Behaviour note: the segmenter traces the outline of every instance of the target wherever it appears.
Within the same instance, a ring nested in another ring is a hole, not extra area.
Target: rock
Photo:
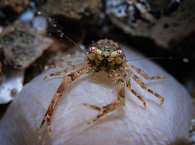
[[[81,1],[75,0],[60,0],[57,2],[54,0],[48,0],[45,6],[46,12],[50,14],[51,15],[59,15],[63,16],[67,18],[79,20],[84,17],[91,17],[89,16],[95,17],[99,16],[99,15],[101,11],[100,9],[101,5],[101,0],[79,0]]]
[[[168,1],[161,0],[157,1],[151,0],[143,0],[145,5],[141,6],[146,8],[147,13],[141,13],[141,10],[140,10],[134,6],[130,5],[130,0],[106,0],[106,12],[113,23],[120,28],[126,33],[136,36],[145,37],[153,40],[160,46],[166,48],[174,47],[181,41],[185,38],[192,34],[195,30],[194,26],[195,20],[194,14],[195,10],[194,6],[195,2],[194,0],[189,0],[183,1],[177,9],[171,13],[167,15],[165,10],[165,6],[169,6]],[[138,0],[136,3],[139,4]]]
[[[135,88],[145,99],[148,107],[144,110],[141,102],[126,89],[126,97],[125,106],[107,115],[91,126],[87,126],[85,123],[96,116],[97,112],[89,109],[81,105],[83,103],[87,103],[102,106],[111,102],[117,98],[116,85],[103,73],[95,74],[91,76],[85,75],[70,85],[64,93],[58,105],[53,117],[51,126],[52,130],[51,135],[48,135],[46,129],[43,130],[43,135],[41,140],[38,139],[37,130],[38,129],[44,114],[52,98],[62,79],[59,77],[45,81],[42,80],[46,73],[60,71],[54,69],[42,74],[27,84],[8,109],[6,113],[0,122],[0,135],[1,145],[15,145],[22,144],[35,145],[39,144],[48,145],[97,145],[101,144],[112,145],[144,145],[142,144],[149,145],[173,145],[177,142],[186,140],[188,137],[188,131],[190,127],[190,121],[192,118],[194,110],[191,98],[185,89],[171,76],[158,66],[144,58],[130,49],[124,49],[127,58],[131,63],[141,68],[150,75],[164,75],[166,79],[155,81],[145,81],[148,87],[159,93],[166,99],[162,106],[159,105],[159,100],[152,95],[139,88],[135,82],[131,82]],[[140,58],[140,61],[130,61],[136,58]],[[122,46],[122,48],[126,48],[126,46]]]
[[[10,7],[18,13],[20,13],[25,10],[28,6],[29,4],[29,0],[1,0],[0,3],[0,7]]]
[[[39,57],[42,55],[43,51],[47,49],[52,44],[52,40],[43,36],[42,36],[34,29],[28,26],[21,23],[16,23],[4,29],[3,33],[0,36],[0,47],[2,47],[7,63],[11,65],[15,68],[23,69],[27,67]]]

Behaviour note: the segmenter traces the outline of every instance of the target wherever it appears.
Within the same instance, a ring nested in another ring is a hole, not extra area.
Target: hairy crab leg
[[[82,64],[69,64],[66,69],[65,69],[62,71],[48,74],[42,79],[45,80],[49,77],[51,77],[61,75],[66,75],[66,74],[69,70],[70,69],[75,69],[79,67],[82,67],[84,65]]]
[[[118,97],[116,101],[107,105],[103,106],[104,107],[99,107],[94,105],[86,104],[82,104],[85,106],[91,109],[95,110],[99,112],[97,116],[93,119],[87,122],[86,124],[89,125],[95,122],[102,117],[108,113],[113,111],[119,108],[120,107],[124,106],[125,98],[125,84],[123,80],[122,79],[118,79],[117,82]]]
[[[82,57],[80,57],[76,60],[70,60],[72,61],[68,60],[71,58],[65,58],[60,61],[64,61],[64,63],[63,64],[55,65],[48,65],[45,69],[47,70],[53,68],[63,68],[65,66],[71,66],[76,64],[74,63],[79,64],[77,63],[82,64],[83,60],[84,61]]]
[[[126,73],[125,75],[126,85],[130,92],[134,95],[143,103],[145,109],[146,107],[146,103],[143,97],[138,94],[135,90],[131,88],[131,82],[129,81],[131,81],[129,77],[128,78]]]
[[[129,70],[125,70],[129,72],[132,77],[132,79],[136,81],[141,88],[152,94],[158,98],[159,98],[161,102],[160,105],[164,104],[164,97],[163,97],[157,93],[147,87],[145,83],[136,75],[131,71]]]
[[[144,79],[149,80],[156,80],[163,79],[166,77],[159,75],[161,76],[153,76],[151,77],[148,75],[141,69],[131,64],[128,64],[130,67],[143,77]]]
[[[83,74],[87,73],[88,71],[89,70],[85,67],[81,69],[66,76],[65,77],[63,81],[60,85],[52,99],[50,104],[44,116],[44,118],[43,118],[40,126],[38,132],[39,137],[41,137],[41,131],[45,122],[46,122],[48,133],[51,133],[51,127],[50,129],[51,122],[51,118],[58,102],[59,102],[59,100],[68,84],[69,84],[79,77]]]
[[[43,79],[43,80],[47,80],[49,76],[50,77],[61,75],[65,75],[67,73],[67,69],[64,69],[63,71],[52,73],[47,74]]]

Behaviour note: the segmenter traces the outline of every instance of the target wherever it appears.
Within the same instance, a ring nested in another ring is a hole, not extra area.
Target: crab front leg
[[[45,71],[46,70],[54,68],[64,68],[62,67],[66,66],[70,67],[75,65],[75,63],[77,63],[81,64],[83,61],[83,57],[78,57],[77,56],[78,60],[72,60],[70,61],[66,59],[70,58],[70,56],[66,56],[68,57],[63,59],[60,61],[64,61],[64,63],[63,64],[55,65],[49,65],[45,67]]]
[[[166,77],[159,75],[161,76],[153,76],[151,77],[148,75],[141,69],[131,64],[127,64],[133,69],[145,79],[148,80],[156,80],[163,79]]]
[[[124,106],[125,100],[125,84],[123,80],[122,79],[118,79],[117,81],[117,85],[118,97],[116,101],[107,105],[103,106],[104,107],[99,107],[94,105],[86,104],[82,104],[85,106],[91,109],[95,110],[99,112],[97,116],[93,119],[87,122],[87,125],[91,124],[95,122],[99,119],[101,118],[108,113],[113,111],[119,108],[120,107]]]
[[[52,99],[50,104],[43,118],[39,128],[38,133],[39,137],[41,137],[41,131],[43,127],[43,126],[45,123],[46,122],[48,133],[51,133],[51,127],[50,129],[51,122],[51,118],[58,102],[59,102],[59,100],[68,84],[69,84],[79,77],[83,74],[87,73],[88,71],[88,69],[84,67],[84,68],[81,69],[75,72],[73,72],[65,77],[63,81],[58,88],[55,94]]]

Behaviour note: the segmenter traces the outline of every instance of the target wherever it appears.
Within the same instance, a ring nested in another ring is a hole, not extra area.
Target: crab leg
[[[45,80],[49,77],[51,77],[61,75],[66,75],[66,73],[67,73],[69,69],[74,69],[82,66],[84,64],[68,64],[68,67],[62,71],[48,74],[42,79]],[[56,66],[55,68],[57,68]]]
[[[131,81],[129,77],[128,78],[126,74],[125,73],[126,85],[131,93],[134,95],[143,103],[145,109],[146,107],[146,103],[142,96],[138,95],[138,94],[135,90],[131,88],[131,82],[129,81]]]
[[[94,105],[86,104],[82,104],[85,106],[91,109],[95,110],[99,112],[97,116],[93,119],[87,122],[87,125],[89,125],[95,122],[99,119],[101,118],[108,113],[113,111],[119,108],[120,107],[124,106],[125,98],[125,84],[123,80],[122,79],[118,79],[117,82],[118,97],[116,101],[107,105],[103,106],[104,107],[99,107]]]
[[[87,68],[83,68],[66,76],[63,81],[60,85],[52,99],[50,104],[45,114],[43,119],[42,120],[40,127],[38,131],[39,136],[41,136],[40,134],[44,124],[46,122],[48,133],[51,133],[51,127],[50,129],[51,122],[51,118],[58,102],[59,102],[59,100],[68,84],[69,84],[79,77],[83,74],[87,73],[88,71],[88,69]]]
[[[138,77],[138,76],[133,73],[134,72],[128,71],[131,73],[132,77],[132,79],[136,81],[141,88],[154,95],[155,96],[160,99],[161,103],[160,105],[162,105],[164,102],[164,97],[163,97],[157,93],[147,87],[145,83],[144,85],[144,82],[139,78]]]
[[[148,75],[141,69],[131,64],[127,64],[133,69],[145,79],[148,80],[154,80],[163,79],[166,77],[162,76],[153,76],[151,77]]]

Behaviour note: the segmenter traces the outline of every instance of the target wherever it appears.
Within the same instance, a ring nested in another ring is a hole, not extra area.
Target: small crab
[[[127,87],[131,93],[137,97],[143,104],[146,109],[146,103],[142,96],[139,95],[131,86],[131,79],[137,82],[137,83],[141,88],[150,93],[156,97],[160,99],[162,105],[164,102],[164,97],[163,97],[146,86],[144,83],[133,71],[137,72],[140,75],[147,80],[154,80],[163,79],[163,76],[154,76],[150,77],[142,70],[131,64],[128,64],[124,53],[120,46],[116,43],[111,40],[104,39],[96,42],[91,45],[86,53],[84,61],[80,64],[70,64],[67,68],[60,72],[51,73],[44,77],[44,80],[49,77],[64,74],[64,78],[62,82],[58,88],[44,116],[39,129],[39,135],[42,128],[45,123],[46,123],[49,134],[51,131],[50,127],[51,123],[51,118],[58,102],[63,92],[67,86],[82,75],[84,74],[94,72],[91,74],[98,72],[103,71],[107,73],[109,78],[116,82],[118,95],[116,101],[112,102],[109,104],[102,107],[97,106],[84,103],[83,105],[98,112],[98,115],[93,119],[87,122],[88,125],[93,123],[108,113],[113,111],[125,105],[125,88]],[[70,69],[74,69],[77,68],[78,70],[72,73],[66,74]]]

